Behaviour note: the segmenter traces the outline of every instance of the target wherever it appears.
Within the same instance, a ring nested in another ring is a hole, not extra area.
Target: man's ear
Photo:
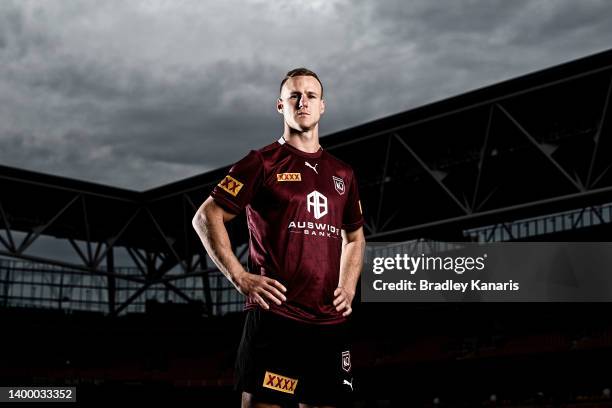
[[[283,114],[283,103],[281,98],[279,97],[277,100],[277,111],[281,114]]]
[[[323,114],[325,110],[325,100],[323,99],[321,99],[321,105],[320,114]]]

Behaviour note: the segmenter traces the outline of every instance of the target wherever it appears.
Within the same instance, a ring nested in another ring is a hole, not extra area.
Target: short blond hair
[[[323,85],[316,73],[306,68],[301,67],[291,70],[287,73],[285,77],[280,84],[279,93],[282,91],[282,87],[286,81],[290,78],[298,76],[310,76],[316,78],[319,83],[321,87],[321,98],[323,98]]]

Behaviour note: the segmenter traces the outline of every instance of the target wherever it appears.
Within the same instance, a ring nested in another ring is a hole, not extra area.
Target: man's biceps
[[[221,207],[220,207],[223,214],[223,220],[225,223],[230,221],[236,217],[237,215],[238,214],[231,213]]]
[[[234,214],[228,211],[217,203],[212,196],[209,196],[202,206],[204,206],[204,210],[207,216],[211,216],[218,219],[222,219],[224,223],[231,220],[237,216],[237,214]]]

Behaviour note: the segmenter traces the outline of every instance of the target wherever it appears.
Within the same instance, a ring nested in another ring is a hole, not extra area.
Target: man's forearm
[[[192,224],[203,244],[208,254],[221,272],[235,285],[237,275],[245,270],[235,255],[232,249],[230,240],[222,220],[213,220],[209,219],[199,212],[194,218]]]
[[[365,240],[357,240],[345,243],[344,242],[342,250],[340,270],[339,287],[342,287],[354,294],[355,292],[357,283],[362,269],[363,261],[363,257],[365,249]]]
[[[200,208],[192,220],[192,224],[210,257],[220,270],[241,294],[264,309],[270,309],[269,301],[279,305],[287,299],[283,293],[287,290],[281,283],[269,277],[248,273],[234,254],[225,224],[236,216],[227,212],[214,203],[213,199],[209,197]]]

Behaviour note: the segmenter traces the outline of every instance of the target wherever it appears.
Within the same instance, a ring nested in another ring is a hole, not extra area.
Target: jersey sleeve
[[[352,173],[348,193],[346,205],[344,209],[342,229],[351,232],[360,228],[364,223],[364,219],[362,213],[362,209],[360,201],[357,183],[354,173]]]
[[[233,165],[226,176],[216,185],[211,194],[216,203],[229,212],[234,214],[238,214],[250,203],[261,184],[264,176],[263,160],[257,151],[253,150],[242,159]]]

